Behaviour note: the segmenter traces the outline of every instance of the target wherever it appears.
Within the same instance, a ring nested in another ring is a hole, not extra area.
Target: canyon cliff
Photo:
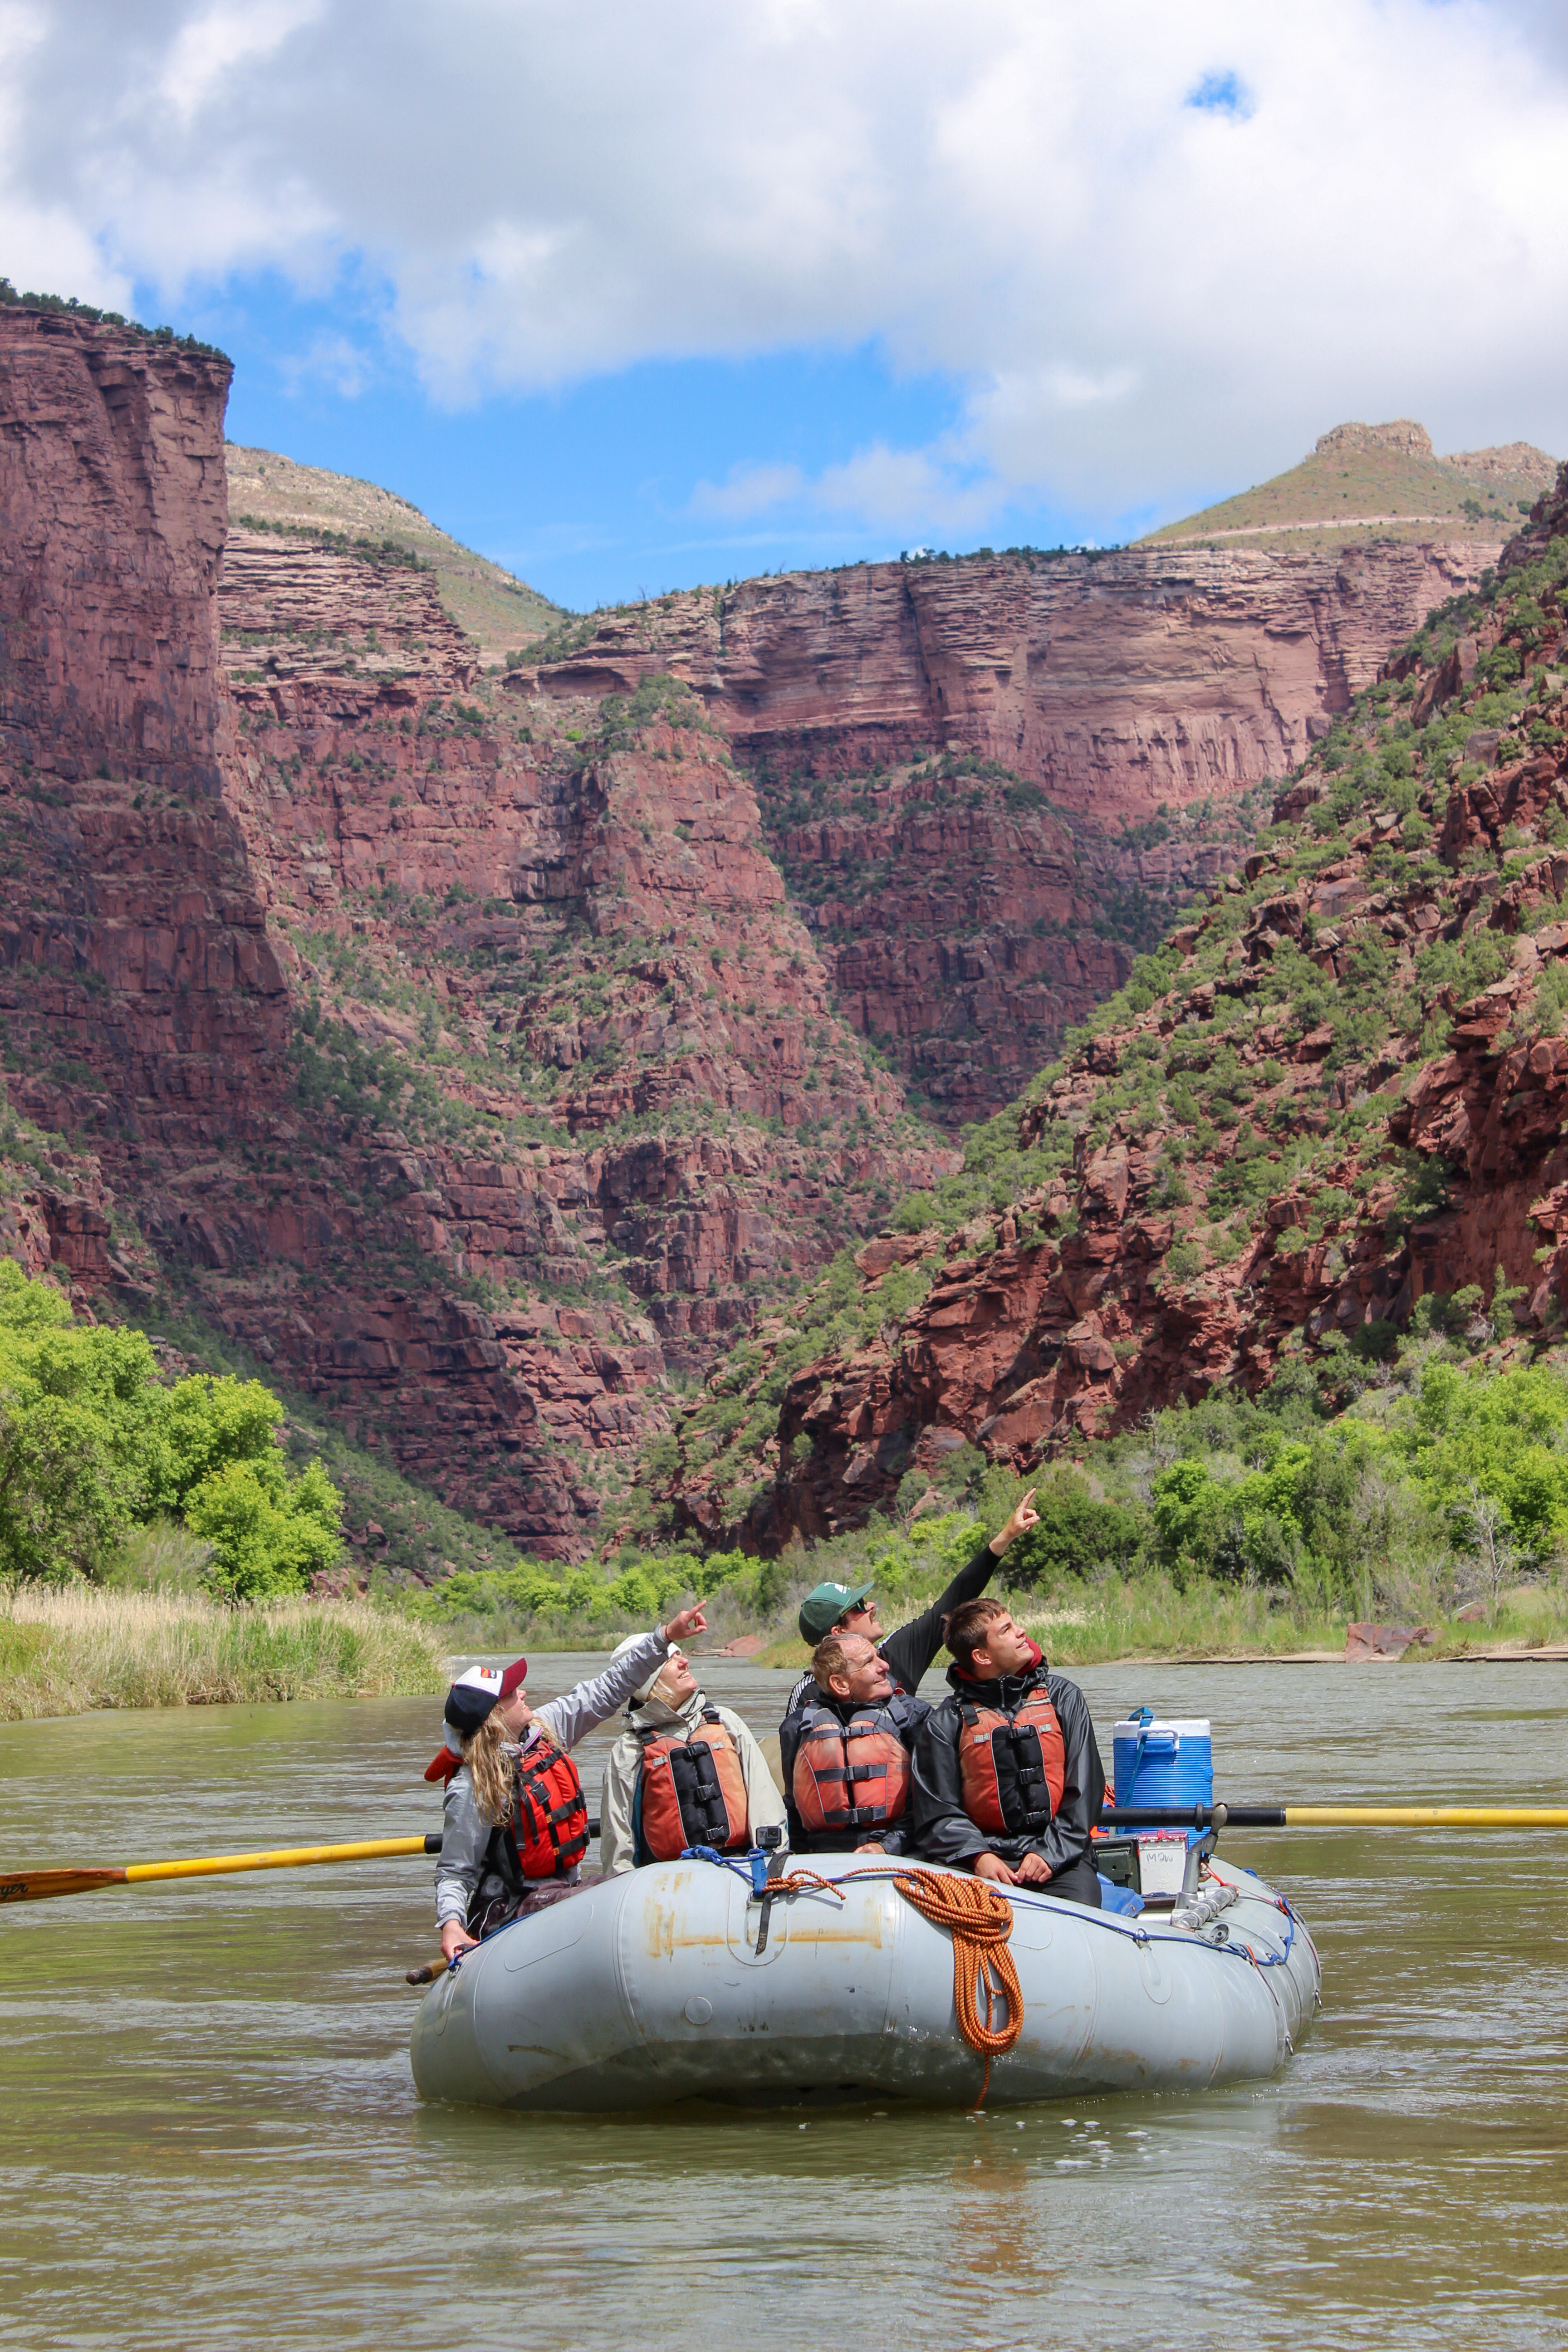
[[[712,1404],[686,1408],[669,1493],[680,1517],[717,1538],[738,1532],[727,1496],[772,1473],[740,1532],[764,1549],[862,1523],[872,1507],[912,1507],[965,1462],[1003,1461],[1016,1471],[1227,1380],[1260,1387],[1293,1352],[1343,1353],[1354,1377],[1371,1380],[1398,1334],[1432,1328],[1524,1351],[1562,1339],[1568,1315],[1568,1046],[1561,1034],[1568,1001],[1568,468],[1503,557],[1496,591],[1457,601],[1401,651],[1280,796],[1255,853],[1097,1017],[1092,1036],[972,1142],[964,1178],[918,1202],[782,1328],[764,1326],[747,1394],[778,1400],[721,1485],[706,1469]]]
[[[684,593],[595,618],[577,644],[512,675],[510,690],[531,698],[626,693],[655,671],[688,681],[741,754],[785,772],[857,774],[919,760],[947,744],[1014,771],[1068,814],[1108,828],[1275,777],[1295,763],[1430,608],[1477,579],[1500,545],[1458,541],[1429,546],[1388,545],[1342,557],[1204,550],[1014,554],[866,564]]]
[[[1477,550],[1400,548],[1340,567],[1249,557],[985,558],[760,583],[577,625],[536,666],[488,676],[418,556],[395,544],[226,526],[222,358],[112,323],[9,303],[0,320],[0,1015],[10,1104],[43,1138],[6,1180],[5,1245],[115,1312],[167,1304],[205,1319],[421,1482],[545,1556],[568,1557],[647,1517],[645,1465],[665,1455],[683,1385],[772,1342],[799,1292],[909,1194],[956,1181],[951,1127],[1005,1101],[1170,924],[1247,855],[1263,782],[1335,722],[1389,644],[1476,565]],[[817,1522],[730,1482],[719,1516],[768,1530]],[[1087,1329],[1094,1305],[1075,1308],[1065,1360],[1125,1344]]]
[[[749,581],[599,615],[556,635],[507,684],[527,705],[585,706],[661,674],[687,681],[756,777],[769,845],[808,916],[835,989],[858,1032],[877,1041],[930,1118],[948,1126],[985,1117],[1005,1103],[1198,891],[1236,863],[1247,831],[1248,797],[1299,761],[1431,607],[1478,579],[1500,543],[1458,539],[1430,545],[1380,543],[1341,553],[1177,549],[921,560]]]
[[[947,1163],[835,1012],[828,978],[762,845],[755,798],[689,697],[660,689],[612,726],[532,728],[488,689],[427,570],[401,552],[226,532],[222,425],[227,364],[126,329],[16,305],[0,309],[0,621],[1,958],[10,1098],[17,1111],[76,1143],[68,1206],[26,1188],[12,1215],[19,1247],[46,1229],[61,1269],[144,1301],[156,1266],[198,1311],[425,1482],[547,1555],[580,1552],[601,1511],[620,1509],[640,1449],[665,1415],[668,1357],[695,1365],[910,1182]]]

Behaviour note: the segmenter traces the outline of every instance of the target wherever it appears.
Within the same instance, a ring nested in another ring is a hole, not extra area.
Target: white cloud
[[[1120,0],[1095,9],[1060,0],[0,0],[0,269],[121,304],[129,276],[153,279],[172,309],[184,290],[237,268],[271,265],[318,289],[353,255],[386,278],[391,325],[437,401],[556,384],[647,358],[881,342],[897,366],[947,371],[964,387],[963,422],[948,442],[921,452],[870,447],[798,490],[810,504],[901,527],[910,503],[954,530],[1014,493],[1131,507],[1205,481],[1258,478],[1342,416],[1421,415],[1442,447],[1521,435],[1568,450],[1568,37],[1546,0],[1321,0],[1309,10],[1259,9],[1253,0]],[[752,471],[697,494],[706,511],[740,517],[787,498],[765,448]]]
[[[276,53],[292,32],[319,15],[322,0],[216,0],[181,25],[168,51],[156,90],[182,123],[187,123],[215,98],[225,78],[239,66],[255,67]]]
[[[731,520],[746,520],[797,499],[808,490],[805,477],[798,467],[786,464],[759,464],[735,468],[722,485],[700,481],[691,499],[692,512]]]
[[[322,330],[312,337],[304,351],[283,358],[279,369],[289,390],[295,393],[310,384],[321,384],[345,399],[356,399],[376,374],[375,367],[368,354],[345,336]]]

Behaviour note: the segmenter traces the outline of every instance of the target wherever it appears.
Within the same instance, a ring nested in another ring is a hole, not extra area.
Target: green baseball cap
[[[817,1586],[806,1596],[800,1608],[798,1622],[802,1639],[814,1646],[830,1632],[840,1617],[865,1599],[875,1587],[869,1582],[852,1588],[834,1582],[825,1582]]]

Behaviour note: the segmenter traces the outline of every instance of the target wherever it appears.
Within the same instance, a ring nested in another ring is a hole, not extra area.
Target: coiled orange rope
[[[799,1869],[771,1882],[769,1892],[788,1895],[813,1888],[832,1893],[854,1879],[889,1878],[896,1890],[932,1925],[947,1930],[952,1938],[955,2006],[962,2037],[986,2062],[976,2107],[986,2096],[991,2059],[1015,2047],[1025,2021],[1022,1990],[1009,1943],[1014,1919],[1012,1906],[993,1885],[978,1878],[917,1870],[850,1872],[837,1883]],[[995,2024],[997,2002],[1005,2003],[1005,2023]]]
[[[961,2032],[968,2045],[985,2059],[984,2071],[976,2106],[983,2103],[988,2087],[991,2059],[1012,2049],[1021,2034],[1024,2018],[1022,1989],[1009,1943],[1014,1917],[1012,1906],[990,1884],[973,1877],[907,1871],[894,1875],[893,1885],[929,1922],[950,1932],[953,1948],[955,2005]],[[994,2022],[998,2000],[1005,2003],[1005,2022],[999,2026]],[[985,2016],[979,2013],[983,1995]]]

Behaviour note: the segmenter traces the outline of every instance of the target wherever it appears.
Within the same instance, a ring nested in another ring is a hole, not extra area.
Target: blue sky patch
[[[1227,114],[1237,120],[1247,120],[1255,110],[1255,100],[1246,85],[1232,68],[1222,72],[1206,72],[1183,101],[1187,107],[1205,111]]]

